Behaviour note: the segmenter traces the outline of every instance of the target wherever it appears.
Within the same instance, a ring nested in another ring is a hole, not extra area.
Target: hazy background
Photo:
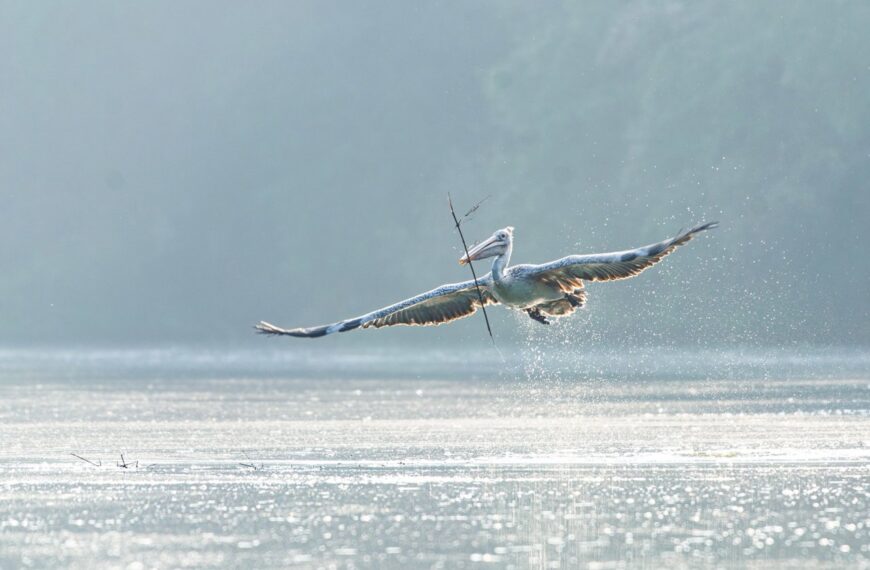
[[[261,318],[286,326],[319,324],[359,314],[447,282],[467,279],[445,202],[448,190],[462,209],[491,194],[467,228],[468,239],[477,240],[506,225],[516,225],[515,262],[540,262],[571,253],[621,249],[657,241],[694,222],[718,218],[723,226],[635,280],[590,286],[589,310],[547,334],[563,343],[694,345],[869,344],[870,236],[870,4],[863,2],[528,2],[158,2],[0,3],[0,341],[7,344],[311,343],[255,338],[249,326]],[[353,333],[313,342],[361,345],[487,342],[483,321],[478,316],[448,327]],[[493,309],[494,327],[502,343],[538,334],[537,325]]]

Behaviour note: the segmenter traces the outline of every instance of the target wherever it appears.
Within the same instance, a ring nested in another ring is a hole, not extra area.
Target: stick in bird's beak
[[[499,240],[494,235],[483,242],[475,246],[469,250],[467,255],[463,255],[459,260],[459,265],[464,265],[472,261],[482,259],[489,257],[494,254],[488,252],[487,250],[497,245]]]

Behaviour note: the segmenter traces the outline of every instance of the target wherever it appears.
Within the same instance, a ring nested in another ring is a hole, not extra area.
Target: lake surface
[[[599,351],[581,355],[555,350],[511,350],[504,361],[493,351],[334,350],[271,343],[266,350],[168,349],[140,350],[0,350],[0,567],[136,568],[219,567],[255,568],[870,568],[870,354],[856,350],[734,351]]]

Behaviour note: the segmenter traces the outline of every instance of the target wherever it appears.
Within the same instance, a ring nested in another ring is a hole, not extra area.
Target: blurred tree
[[[857,254],[870,215],[867,182],[870,172],[870,70],[866,56],[870,41],[870,5],[853,2],[731,2],[638,2],[618,3],[565,3],[560,9],[515,28],[515,50],[488,76],[488,91],[504,140],[493,162],[493,184],[508,189],[542,232],[553,218],[553,208],[576,207],[578,223],[607,236],[593,245],[632,245],[643,226],[684,223],[703,218],[723,218],[723,228],[716,239],[726,244],[717,261],[703,269],[716,275],[700,294],[708,307],[718,305],[740,313],[739,341],[751,330],[766,338],[824,341],[829,333],[848,342],[870,341],[867,300],[870,289],[870,257]],[[677,310],[657,313],[659,327],[677,331],[685,315]],[[627,324],[635,315],[623,312],[609,315]],[[721,318],[708,321],[706,333],[723,324]]]

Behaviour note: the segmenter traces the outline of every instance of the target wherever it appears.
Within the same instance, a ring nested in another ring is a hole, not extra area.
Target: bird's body
[[[565,295],[559,289],[551,284],[535,278],[530,265],[517,265],[506,269],[497,280],[493,274],[491,279],[492,283],[490,289],[493,296],[500,303],[516,309],[525,309],[560,299]]]
[[[670,239],[639,248],[611,253],[569,256],[541,265],[509,265],[513,243],[513,227],[500,230],[469,251],[460,260],[461,264],[490,257],[494,258],[491,272],[478,279],[447,285],[358,317],[318,327],[286,329],[264,322],[257,324],[256,329],[263,334],[314,337],[361,328],[401,325],[437,325],[471,315],[482,305],[500,304],[516,310],[525,311],[533,320],[549,325],[550,319],[569,315],[586,303],[585,281],[605,281],[633,277],[654,264],[702,231],[716,227],[715,222],[697,226]]]

